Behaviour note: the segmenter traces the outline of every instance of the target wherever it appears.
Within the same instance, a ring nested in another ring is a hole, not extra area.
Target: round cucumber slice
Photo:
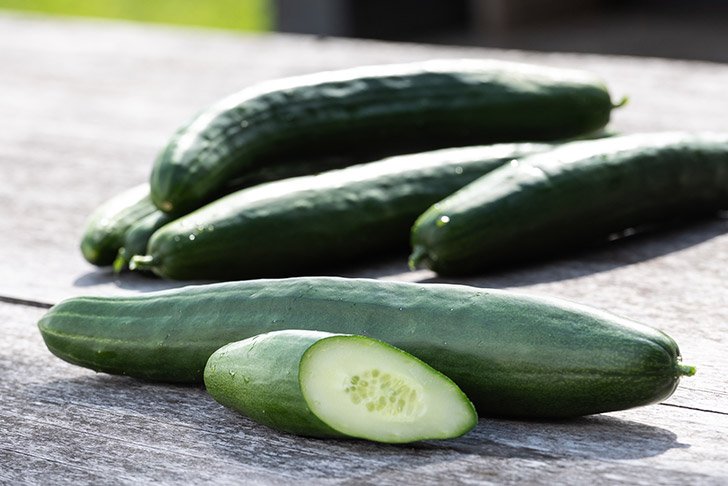
[[[399,349],[380,341],[363,336],[345,335],[334,335],[322,339],[310,346],[304,353],[299,366],[299,380],[303,396],[312,413],[330,427],[348,436],[383,442],[398,443],[429,439],[445,439],[463,435],[477,425],[477,414],[472,404],[454,382],[422,361]]]

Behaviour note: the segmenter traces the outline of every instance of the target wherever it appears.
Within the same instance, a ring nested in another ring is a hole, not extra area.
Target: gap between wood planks
[[[0,302],[16,305],[20,305],[45,309],[50,309],[54,304],[39,301],[23,299],[7,296],[0,295]],[[728,416],[728,412],[722,412],[718,411],[686,406],[677,404],[663,403],[658,403],[658,405],[684,409],[704,412]]]
[[[47,309],[51,308],[54,304],[39,301],[22,299],[13,297],[0,295],[0,302],[2,302],[17,305],[21,305],[39,308]]]
[[[728,412],[724,412],[713,410],[704,409],[695,407],[691,407],[677,404],[665,403],[658,403],[658,405],[664,406],[684,409],[705,412],[715,414],[724,415],[728,416]]]

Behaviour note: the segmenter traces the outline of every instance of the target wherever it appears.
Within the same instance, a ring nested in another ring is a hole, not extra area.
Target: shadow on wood
[[[118,274],[109,268],[100,268],[80,275],[73,282],[73,287],[89,288],[106,285],[112,285],[119,288],[141,292],[149,292],[181,287],[189,285],[195,285],[210,282],[200,281],[174,281],[161,279],[149,273],[133,272],[126,272]]]
[[[350,440],[320,440],[303,438],[273,431],[217,404],[201,388],[155,384],[125,377],[98,374],[25,386],[22,399],[27,403],[43,404],[43,410],[51,420],[72,421],[78,429],[101,427],[107,433],[132,442],[135,434],[166,435],[160,429],[169,429],[170,438],[159,437],[160,441],[175,440],[173,430],[183,429],[197,441],[205,442],[228,460],[243,463],[254,461],[269,468],[315,469],[317,463],[331,457],[357,458],[355,462],[387,461],[398,458],[406,459],[409,464],[443,460],[450,454],[465,454],[493,458],[519,458],[552,461],[581,459],[608,460],[627,460],[656,456],[674,448],[689,447],[678,442],[674,432],[657,427],[606,415],[599,415],[559,421],[526,421],[482,419],[474,431],[459,439],[447,441],[427,441],[405,446],[394,446]],[[256,456],[256,450],[264,442],[269,451],[263,457]],[[306,450],[294,459],[285,452],[292,448]]]
[[[620,267],[632,265],[665,256],[701,244],[728,232],[728,219],[705,219],[685,224],[672,224],[622,237],[614,241],[597,243],[584,248],[576,248],[558,255],[536,259],[525,259],[520,263],[508,267],[494,268],[492,272],[471,276],[445,277],[426,275],[416,281],[423,283],[457,283],[490,288],[519,287],[578,278],[593,274],[610,271]]]
[[[403,251],[364,258],[360,261],[304,274],[367,278],[387,278],[425,283],[456,283],[491,288],[519,287],[578,278],[654,259],[698,245],[728,232],[728,218],[710,218],[684,224],[674,223],[620,238],[614,241],[596,243],[583,248],[574,248],[567,258],[568,251],[548,258],[525,260],[516,265],[494,268],[493,272],[465,277],[440,277],[429,271],[419,272],[409,272],[407,268],[407,254]],[[159,279],[151,275],[129,272],[117,274],[106,268],[84,273],[73,281],[74,287],[91,287],[111,284],[119,288],[141,292],[148,292],[206,283],[211,281],[172,281]],[[297,276],[301,273],[293,273],[280,277]]]

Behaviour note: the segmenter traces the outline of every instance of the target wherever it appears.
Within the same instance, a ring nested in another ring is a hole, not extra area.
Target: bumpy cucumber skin
[[[133,200],[127,210],[123,211],[120,205],[119,212],[123,214],[129,213],[128,219],[122,223],[129,225],[125,231],[117,230],[118,235],[123,233],[123,239],[115,260],[113,262],[114,269],[117,273],[126,270],[132,257],[136,255],[145,255],[150,238],[158,229],[174,220],[183,214],[172,215],[159,210],[154,206],[148,193],[148,184],[143,184],[147,189],[147,195],[143,197],[144,201],[138,208],[139,212],[135,213],[137,200]],[[315,173],[328,167],[336,167],[342,163],[337,160],[319,160],[315,162],[309,161],[303,161],[295,167],[286,168],[276,167],[266,167],[237,179],[232,180],[222,191],[221,195],[229,194],[242,188],[295,176]],[[118,248],[118,236],[115,235],[115,240],[110,240],[109,255],[112,248]],[[151,206],[153,211],[147,214]],[[108,262],[108,255],[103,261]],[[140,219],[134,221],[138,215]],[[528,144],[523,144],[524,148]]]
[[[369,67],[322,73],[274,81],[251,87],[224,99],[198,115],[178,130],[157,158],[151,176],[151,190],[154,203],[165,212],[187,212],[208,202],[231,180],[270,165],[295,165],[295,159],[317,156],[359,155],[359,162],[377,153],[382,156],[444,147],[521,140],[557,140],[591,132],[607,125],[613,105],[604,83],[587,73],[496,61],[458,60]]]
[[[629,408],[662,400],[674,391],[680,375],[678,346],[670,337],[652,328],[591,308],[558,300],[500,291],[441,284],[426,285],[359,279],[310,277],[275,280],[260,280],[191,287],[133,297],[77,297],[58,304],[40,320],[39,327],[48,349],[63,360],[99,371],[167,382],[200,383],[207,358],[223,345],[274,330],[303,329],[370,336],[407,351],[452,379],[470,398],[481,415],[536,417],[567,417]]]
[[[115,196],[101,205],[90,215],[85,224],[80,247],[84,257],[89,263],[99,266],[112,265],[123,242],[124,236],[128,228],[142,218],[157,211],[149,196],[149,185],[145,183],[127,190]]]
[[[129,262],[134,255],[145,255],[147,251],[148,243],[151,237],[158,229],[174,220],[173,216],[158,210],[156,210],[130,226],[124,236],[122,245],[113,264],[116,272],[120,272],[127,269]]]
[[[149,264],[134,262],[135,268],[150,269],[164,278],[181,280],[200,279],[228,280],[250,278],[290,276],[317,272],[357,258],[400,249],[406,251],[410,227],[420,213],[432,204],[488,172],[516,158],[551,148],[549,144],[523,143],[448,149],[395,157],[317,175],[291,178],[241,190],[220,199],[161,228],[150,240],[148,250],[151,260]]]
[[[418,218],[412,229],[411,242],[413,249],[410,266],[426,266],[443,275],[469,274],[513,262],[519,262],[554,253],[589,242],[607,238],[610,233],[728,207],[728,134],[706,134],[664,133],[631,135],[593,141],[574,142],[542,154],[536,154],[495,170],[434,205]]]
[[[204,372],[204,381],[207,391],[216,401],[249,417],[257,422],[280,431],[312,437],[344,437],[345,435],[331,428],[314,415],[307,405],[298,380],[298,369],[303,354],[316,342],[333,334],[314,331],[302,331],[298,330],[263,334],[241,341],[231,343],[214,352],[207,362]]]

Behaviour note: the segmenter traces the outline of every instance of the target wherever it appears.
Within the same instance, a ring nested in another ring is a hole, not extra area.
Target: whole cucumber
[[[629,408],[662,400],[674,391],[681,375],[693,374],[694,368],[681,364],[678,346],[666,333],[602,311],[556,299],[462,286],[323,277],[307,277],[277,280],[258,280],[195,286],[130,297],[76,297],[54,306],[39,322],[40,331],[50,351],[66,361],[95,370],[167,382],[200,383],[207,359],[223,345],[275,330],[298,329],[361,335],[381,340],[410,353],[452,379],[472,401],[481,415],[536,417],[568,417]]]
[[[151,201],[148,182],[122,193],[98,208],[88,220],[82,242],[82,252],[89,262],[101,266],[112,264],[116,273],[127,269],[131,258],[135,255],[145,255],[150,237],[155,231],[183,214],[170,215],[158,209]],[[335,160],[319,160],[315,161],[302,161],[294,167],[267,167],[233,180],[221,191],[221,195],[228,194],[242,188],[299,175],[310,174],[336,166],[342,162]],[[112,260],[111,255],[116,251],[116,258]]]
[[[233,279],[296,275],[325,271],[336,264],[397,249],[406,251],[410,227],[418,216],[429,206],[491,170],[522,156],[549,149],[552,145],[523,143],[449,149],[395,157],[312,176],[290,178],[245,189],[224,197],[170,223],[155,232],[149,242],[147,256],[132,257],[131,269],[150,270],[168,279]]]
[[[607,125],[613,105],[605,85],[590,73],[490,60],[444,60],[395,65],[363,67],[272,81],[245,89],[222,100],[202,112],[178,130],[156,159],[151,176],[151,190],[154,203],[165,212],[183,213],[203,205],[219,195],[222,188],[232,180],[274,165],[295,166],[298,159],[316,157],[343,157],[344,161],[372,159],[374,155],[382,156],[437,148],[507,141],[564,139],[591,132]]]
[[[565,144],[547,153],[533,155],[495,170],[434,205],[418,218],[412,229],[411,240],[413,249],[409,264],[413,267],[428,267],[443,275],[470,273],[563,251],[630,228],[653,224],[676,218],[728,208],[728,134],[659,133],[630,135]]]
[[[129,227],[146,216],[158,211],[152,202],[149,193],[149,186],[147,182],[127,190],[115,196],[101,205],[90,215],[85,224],[80,247],[84,257],[88,262],[98,266],[112,265],[123,242],[124,237]]]
[[[471,402],[452,381],[426,364],[405,352],[380,341],[368,337],[299,330],[282,330],[268,333],[226,345],[212,354],[205,367],[204,378],[208,393],[220,403],[244,414],[258,422],[281,431],[313,437],[350,437],[390,443],[403,443],[421,440],[454,438],[471,430],[477,423],[477,415]]]

